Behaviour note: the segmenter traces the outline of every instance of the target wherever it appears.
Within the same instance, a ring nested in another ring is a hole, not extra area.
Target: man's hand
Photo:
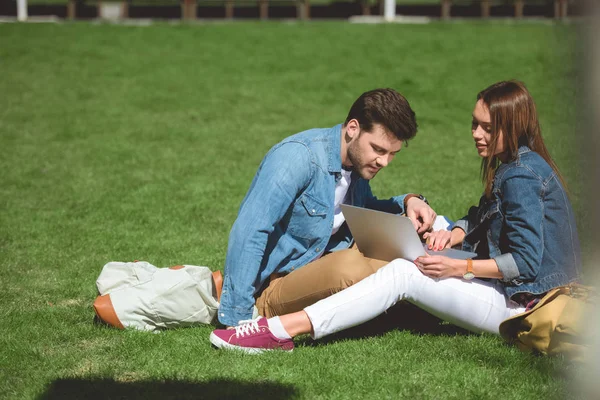
[[[411,220],[415,228],[419,234],[423,234],[431,229],[436,219],[437,215],[431,207],[422,200],[416,197],[413,197],[408,200],[407,205],[406,214]]]

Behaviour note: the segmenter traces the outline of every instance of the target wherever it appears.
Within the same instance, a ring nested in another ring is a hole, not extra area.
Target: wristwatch
[[[427,204],[429,205],[429,203],[428,201],[423,195],[419,194],[407,194],[404,199],[404,208],[406,212],[408,200],[415,197],[423,201]]]
[[[475,278],[475,276],[473,272],[473,260],[470,258],[469,258],[465,261],[467,261],[467,269],[464,275],[463,274],[463,279],[467,280],[471,280]]]

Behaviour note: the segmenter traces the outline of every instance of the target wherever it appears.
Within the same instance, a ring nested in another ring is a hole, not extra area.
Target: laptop
[[[441,255],[457,259],[464,259],[477,257],[476,253],[453,249],[446,249],[439,251],[426,250],[426,244],[422,243],[410,219],[400,215],[343,204],[341,204],[342,212],[359,249],[367,257],[387,261],[391,261],[397,258],[402,258],[413,262],[417,257],[427,255]]]

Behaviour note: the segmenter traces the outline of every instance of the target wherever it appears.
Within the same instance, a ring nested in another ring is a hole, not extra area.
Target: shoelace
[[[259,331],[258,320],[258,318],[254,320],[243,320],[239,321],[240,325],[236,327],[235,328],[236,333],[236,337],[242,337],[245,335],[252,334]]]

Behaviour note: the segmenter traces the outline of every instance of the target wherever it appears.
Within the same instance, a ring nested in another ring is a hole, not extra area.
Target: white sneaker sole
[[[286,352],[292,352],[293,349],[289,350],[277,349],[269,349],[255,348],[245,347],[233,345],[223,340],[213,333],[212,332],[209,338],[212,345],[218,348],[223,349],[239,351],[249,354],[259,354],[268,351],[273,351],[280,350]]]

